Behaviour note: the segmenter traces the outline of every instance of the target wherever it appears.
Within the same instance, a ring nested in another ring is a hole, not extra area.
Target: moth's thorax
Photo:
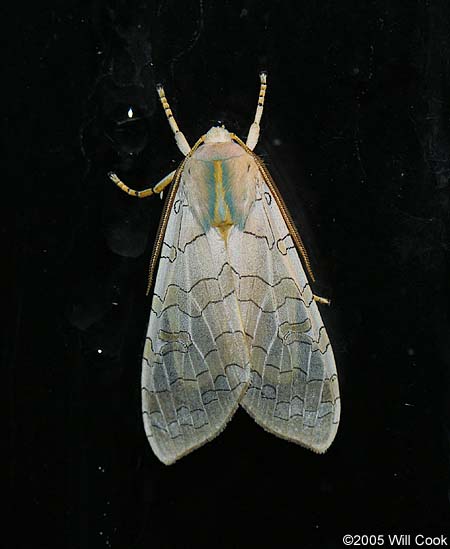
[[[234,226],[242,230],[251,207],[255,199],[256,185],[259,175],[259,170],[252,155],[248,153],[238,144],[232,141],[229,132],[223,128],[213,128],[206,134],[205,141],[186,162],[182,178],[191,208],[205,231],[215,227],[226,241],[229,230]],[[218,139],[221,135],[224,141],[206,139],[209,135]],[[229,139],[225,140],[228,134]]]

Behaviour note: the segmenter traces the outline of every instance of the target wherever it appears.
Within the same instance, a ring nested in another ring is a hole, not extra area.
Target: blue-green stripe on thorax
[[[207,162],[208,168],[208,202],[209,220],[212,226],[223,226],[238,225],[241,229],[242,221],[237,214],[237,209],[235,206],[233,196],[233,183],[228,166],[228,162],[223,160],[212,160]]]

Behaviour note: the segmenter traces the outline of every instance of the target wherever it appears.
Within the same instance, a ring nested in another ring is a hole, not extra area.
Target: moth
[[[258,106],[246,142],[223,127],[213,127],[191,147],[177,125],[162,86],[158,86],[157,91],[177,144],[184,157],[179,167],[153,187],[140,191],[132,190],[113,173],[108,174],[115,184],[131,196],[144,197],[160,193],[170,184],[151,259],[148,292],[156,275],[142,365],[142,408],[145,433],[156,456],[165,464],[170,464],[218,436],[240,405],[267,431],[319,453],[325,452],[335,438],[340,416],[339,386],[333,352],[316,303],[327,303],[326,299],[314,295],[308,280],[314,280],[306,250],[285,204],[264,163],[253,151],[258,141],[267,85],[267,73],[261,73]]]

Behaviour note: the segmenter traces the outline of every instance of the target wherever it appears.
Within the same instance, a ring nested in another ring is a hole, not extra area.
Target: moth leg
[[[157,183],[155,186],[139,191],[133,189],[129,187],[124,183],[120,179],[115,173],[109,171],[108,175],[113,182],[122,190],[128,194],[140,198],[144,198],[151,195],[161,193],[161,196],[165,187],[167,187],[171,182],[175,174],[175,170],[174,170]]]
[[[165,95],[163,86],[160,83],[157,87],[157,91],[160,98],[161,103],[163,107],[170,126],[174,134],[176,143],[181,152],[186,156],[191,150],[191,148],[188,143],[183,133],[179,129],[172,112],[169,104]]]
[[[258,103],[254,121],[250,128],[247,139],[246,144],[249,149],[252,150],[254,149],[258,141],[260,130],[260,122],[263,112],[265,95],[267,87],[267,72],[260,72],[260,83],[261,81]]]
[[[322,304],[329,305],[331,304],[331,300],[327,298],[326,298],[313,294],[313,298],[315,302]]]

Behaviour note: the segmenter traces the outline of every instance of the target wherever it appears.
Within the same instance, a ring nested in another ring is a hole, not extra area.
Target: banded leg
[[[267,86],[267,72],[260,72],[260,83],[261,81],[258,103],[254,121],[250,128],[247,139],[246,144],[249,149],[252,150],[254,149],[258,141],[260,130],[260,122],[263,112],[264,102]]]
[[[320,304],[331,305],[331,300],[327,298],[322,297],[315,294],[313,294],[313,297],[314,301]]]
[[[163,107],[170,126],[174,134],[177,145],[181,152],[186,156],[190,152],[191,148],[188,143],[183,133],[179,129],[165,95],[164,89],[162,85],[158,85],[157,90],[161,103]]]
[[[161,198],[163,191],[171,182],[175,174],[176,169],[157,183],[155,186],[139,191],[132,189],[122,182],[118,176],[114,173],[110,171],[108,175],[113,182],[122,190],[128,194],[140,198],[144,198],[152,195],[161,193]]]

